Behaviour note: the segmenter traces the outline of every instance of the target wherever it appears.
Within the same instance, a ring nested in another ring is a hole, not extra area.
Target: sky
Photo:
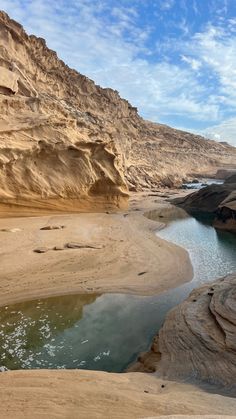
[[[236,146],[236,0],[0,0],[0,9],[4,10],[13,18],[21,23],[29,34],[33,34],[45,38],[49,47],[57,52],[58,56],[70,66],[90,78],[103,87],[110,87],[119,91],[121,97],[128,99],[139,111],[140,115],[147,119],[197,133],[221,141],[227,141]]]

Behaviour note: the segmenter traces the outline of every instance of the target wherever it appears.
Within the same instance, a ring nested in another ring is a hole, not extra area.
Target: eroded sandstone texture
[[[161,353],[161,360],[158,366],[158,371],[167,378],[191,378],[198,379],[216,384],[227,386],[235,386],[236,368],[236,275],[231,275],[210,284],[205,285],[193,291],[185,301],[170,312],[167,317],[159,335],[159,349]]]
[[[174,199],[173,203],[183,208],[191,214],[195,215],[199,213],[211,214],[215,217],[213,224],[216,228],[229,231],[235,233],[236,231],[236,175],[234,174],[225,180],[223,185],[213,184],[201,189],[198,191],[184,197]]]
[[[111,89],[102,89],[86,77],[71,69],[58,59],[56,53],[48,49],[43,39],[27,35],[21,25],[9,18],[4,12],[0,12],[0,192],[1,211],[7,205],[22,211],[32,208],[60,210],[97,209],[107,207],[124,207],[127,203],[127,185],[133,190],[162,185],[170,186],[181,184],[182,178],[193,172],[198,173],[215,169],[227,163],[235,162],[236,150],[228,145],[205,140],[202,137],[172,129],[166,126],[145,121],[138,115],[137,110],[119,96],[118,92]]]

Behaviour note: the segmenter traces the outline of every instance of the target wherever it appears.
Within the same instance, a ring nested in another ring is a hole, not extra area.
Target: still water
[[[170,222],[166,228],[156,233],[163,238],[185,247],[189,251],[194,270],[194,277],[191,282],[158,296],[145,297],[115,294],[93,295],[70,295],[26,302],[0,308],[0,369],[54,368],[78,368],[121,372],[136,358],[139,353],[147,349],[155,335],[161,326],[168,311],[183,300],[193,288],[210,280],[223,276],[236,270],[236,237],[228,233],[219,233],[206,222],[188,216]]]

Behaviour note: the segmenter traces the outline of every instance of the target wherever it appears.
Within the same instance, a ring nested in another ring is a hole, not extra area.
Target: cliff
[[[143,120],[128,102],[120,98],[119,93],[110,89],[103,89],[59,60],[55,52],[48,49],[43,39],[27,35],[21,25],[11,19],[4,12],[0,12],[0,199],[0,211],[8,210],[10,204],[12,210],[26,212],[35,209],[60,211],[65,210],[97,210],[105,208],[121,208],[127,205],[128,189],[153,188],[162,185],[171,186],[180,184],[183,178],[193,173],[200,173],[233,164],[236,160],[236,149],[226,144],[220,144],[195,135]]]

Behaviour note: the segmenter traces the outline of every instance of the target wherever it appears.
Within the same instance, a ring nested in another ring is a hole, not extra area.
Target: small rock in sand
[[[10,229],[5,228],[0,230],[2,232],[10,232],[14,233],[22,231],[22,230],[18,228],[14,228]]]
[[[43,247],[35,249],[34,248],[34,252],[37,253],[45,253],[50,249]]]
[[[65,244],[65,247],[71,249],[81,249],[85,248],[94,249],[102,249],[102,246],[92,245],[78,243],[72,242],[68,242],[70,243]]]
[[[58,251],[65,250],[63,246],[55,246],[53,249],[53,250]]]
[[[57,230],[65,228],[65,226],[63,225],[57,225],[59,226],[55,225],[48,225],[50,226],[46,226],[39,229],[44,231],[47,230]]]

